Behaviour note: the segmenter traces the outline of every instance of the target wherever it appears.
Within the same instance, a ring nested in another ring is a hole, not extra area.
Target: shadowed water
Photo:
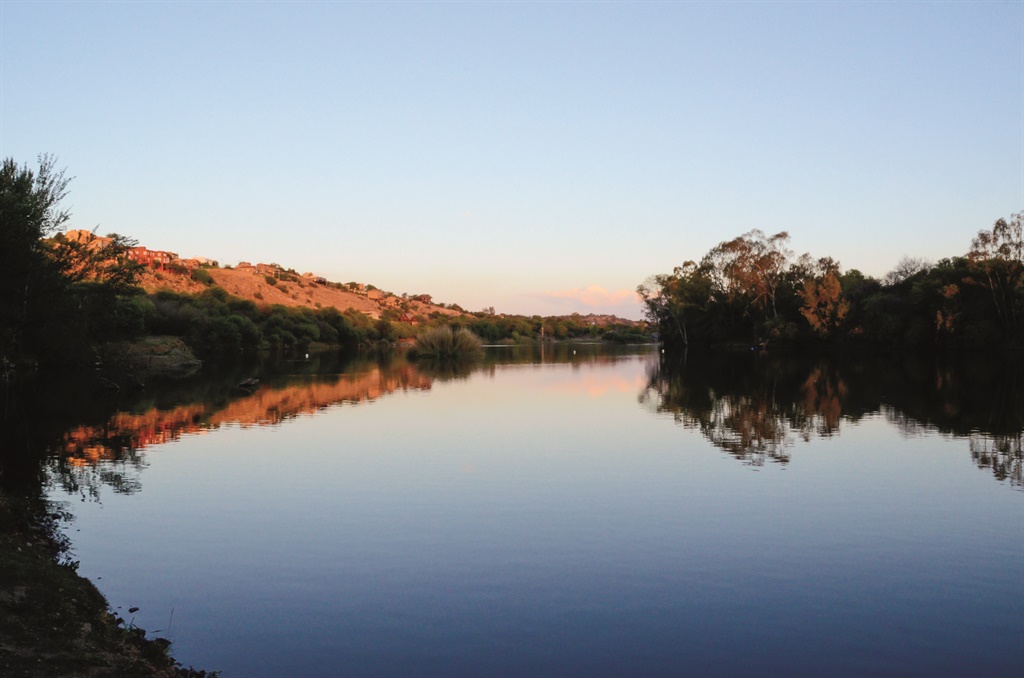
[[[418,368],[402,359],[327,357],[223,366],[210,377],[148,387],[66,426],[46,440],[50,496],[67,501],[78,520],[69,528],[82,575],[93,577],[115,607],[139,606],[134,623],[171,640],[180,661],[238,676],[316,675],[1019,675],[1024,666],[1024,492],[1021,475],[1024,400],[1020,364],[978,359],[802,359],[761,355],[690,355],[669,360],[652,350],[560,345],[553,348],[493,348],[478,364]],[[253,375],[262,381],[252,394],[236,386]]]

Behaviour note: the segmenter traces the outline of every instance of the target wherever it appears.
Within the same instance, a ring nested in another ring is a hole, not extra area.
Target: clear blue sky
[[[750,229],[790,232],[794,251],[838,258],[843,266],[881,277],[905,254],[934,260],[966,252],[975,232],[1024,208],[1024,2],[495,3],[185,2],[3,2],[0,12],[0,155],[33,164],[39,152],[53,152],[70,173],[73,227],[126,234],[149,247],[215,258],[225,263],[273,261],[338,280],[368,282],[393,292],[423,293],[476,310],[486,306],[513,313],[611,312],[640,317],[630,292],[650,274],[665,272]]]

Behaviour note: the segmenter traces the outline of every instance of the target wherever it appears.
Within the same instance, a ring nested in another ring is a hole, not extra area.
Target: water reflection
[[[973,463],[1016,488],[1024,488],[1024,405],[1022,369],[1020,360],[892,358],[834,358],[740,354],[689,355],[673,361],[648,350],[647,382],[639,386],[639,401],[653,412],[671,415],[682,426],[700,431],[712,444],[747,465],[789,464],[797,443],[839,434],[842,426],[869,416],[882,416],[909,438],[936,432],[964,439]],[[502,366],[569,364],[573,370],[636,359],[637,349],[581,344],[503,347],[488,350],[481,360],[467,363],[413,364],[394,354],[351,356],[327,353],[296,361],[266,356],[209,366],[206,374],[191,379],[149,384],[145,390],[97,398],[95,392],[53,385],[41,390],[59,400],[66,396],[69,406],[39,407],[23,416],[64,415],[55,423],[25,425],[42,433],[48,478],[68,493],[95,500],[104,486],[117,493],[132,494],[141,490],[147,448],[227,426],[271,426],[334,406],[369,402],[398,391],[429,391],[434,383],[466,379],[477,372],[492,378]],[[560,383],[559,389],[575,385],[591,394],[637,387],[613,370],[587,370],[577,382]],[[260,386],[252,392],[239,389],[240,382],[258,377]]]
[[[650,350],[604,353],[598,347],[564,346],[491,349],[467,375],[442,373],[387,355],[211,364],[212,374],[186,382],[148,383],[144,392],[109,394],[73,387],[63,428],[48,424],[46,469],[55,481],[84,499],[104,492],[104,502],[86,501],[77,507],[76,556],[114,605],[137,605],[141,627],[162,629],[174,609],[174,650],[183,661],[240,675],[346,675],[675,674],[683,666],[703,675],[874,674],[913,665],[925,673],[1013,675],[1020,662],[984,648],[1010,646],[1022,630],[1019,585],[1021,533],[1020,487],[1021,402],[1019,368],[1004,362],[801,358],[796,356],[706,355],[671,363]],[[750,473],[732,460],[790,468],[786,473]],[[50,415],[61,408],[41,397],[33,402]],[[842,437],[818,450],[803,441]],[[252,377],[261,385],[253,394],[237,387]],[[70,496],[54,486],[51,496],[61,502]],[[682,436],[673,419],[695,431]]]
[[[338,404],[356,404],[374,400],[397,391],[429,390],[435,377],[424,373],[403,360],[361,360],[346,364],[344,374],[322,373],[318,362],[297,361],[291,367],[299,373],[283,377],[268,370],[269,380],[252,390],[223,384],[212,392],[197,382],[196,400],[167,407],[153,405],[141,411],[117,411],[101,424],[77,426],[66,432],[51,458],[50,468],[56,481],[67,493],[98,499],[101,486],[107,486],[117,493],[130,494],[142,489],[138,473],[146,466],[144,449],[178,440],[182,435],[201,434],[227,426],[273,426],[293,418],[312,414]]]
[[[142,391],[124,394],[109,403],[108,415],[92,415],[86,423],[74,424],[46,447],[49,480],[74,495],[98,501],[103,486],[119,494],[131,494],[141,490],[141,471],[146,468],[145,449],[177,440],[183,435],[200,434],[226,426],[272,426],[340,404],[356,404],[371,401],[398,391],[430,390],[433,383],[465,379],[481,369],[492,377],[500,365],[569,363],[576,367],[586,364],[610,364],[635,357],[636,349],[615,347],[610,350],[598,344],[500,346],[487,351],[482,360],[408,362],[403,355],[389,352],[353,355],[326,352],[295,360],[266,355],[209,365],[205,374],[184,380],[155,382]],[[259,379],[255,391],[238,387],[243,382]],[[77,393],[80,398],[91,399],[91,394]]]
[[[1023,487],[1022,440],[1024,428],[1024,381],[1020,359],[1008,358],[997,362],[976,357],[953,359],[911,357],[842,359],[738,354],[711,354],[671,360],[663,358],[650,364],[646,388],[640,393],[640,402],[658,413],[670,414],[684,427],[697,429],[717,447],[748,464],[789,463],[795,441],[838,434],[843,422],[854,422],[871,415],[881,415],[909,438],[935,432],[966,439],[971,457],[979,468],[991,470],[995,478],[1019,489]]]
[[[972,433],[969,440],[971,457],[979,467],[992,469],[994,476],[999,480],[1008,480],[1019,488],[1022,484],[1022,442],[1024,434],[993,436],[977,433]]]

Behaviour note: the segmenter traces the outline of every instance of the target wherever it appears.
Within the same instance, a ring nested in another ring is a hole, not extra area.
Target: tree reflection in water
[[[71,431],[65,436],[63,448],[60,453],[51,457],[50,476],[68,495],[78,495],[85,499],[98,500],[101,486],[106,486],[120,494],[133,494],[141,489],[141,472],[147,465],[142,447],[127,434],[114,430],[95,430],[90,427],[79,427]]]
[[[655,412],[670,414],[683,426],[699,430],[711,443],[747,464],[760,465],[770,462],[789,463],[795,441],[837,435],[843,421],[853,422],[870,415],[881,415],[910,438],[934,431],[966,440],[972,459],[981,469],[990,469],[996,479],[1022,490],[1022,438],[1024,434],[1024,381],[1020,357],[1008,357],[995,361],[979,356],[953,358],[912,356],[839,358],[716,353],[662,359],[651,364],[640,401]]]
[[[768,458],[781,463],[789,462],[788,448],[793,442],[774,401],[725,395],[713,399],[711,411],[697,419],[695,423],[711,442],[736,457],[754,465],[763,465]],[[687,423],[684,414],[683,423]]]
[[[635,349],[613,346],[556,344],[514,346],[487,353],[481,361],[411,364],[401,355],[388,352],[365,354],[314,353],[305,360],[259,354],[233,360],[209,361],[201,374],[178,380],[155,380],[143,390],[101,391],[90,374],[64,379],[27,381],[3,400],[7,416],[0,432],[0,489],[39,496],[41,479],[83,499],[98,500],[102,487],[127,495],[141,490],[141,471],[147,467],[145,449],[226,425],[271,426],[334,406],[363,403],[397,391],[429,390],[434,382],[463,380],[479,369],[493,377],[496,364],[569,363],[574,369],[584,364],[606,364],[635,359]],[[240,390],[239,383],[258,378],[259,388],[253,391]]]
[[[990,468],[998,480],[1009,480],[1011,484],[1017,487],[1022,487],[1022,478],[1024,478],[1024,454],[1022,454],[1022,441],[1024,441],[1024,434],[1019,432],[1015,435],[1001,435],[995,436],[978,433],[971,433],[969,440],[970,450],[972,458],[980,468]]]
[[[397,391],[429,390],[436,376],[422,372],[404,360],[376,359],[346,363],[342,374],[337,373],[338,365],[332,363],[320,371],[294,373],[295,365],[288,366],[289,375],[259,371],[264,380],[254,392],[238,388],[244,373],[231,372],[222,380],[194,379],[192,391],[181,383],[175,400],[153,406],[141,392],[137,401],[123,404],[98,424],[74,426],[62,434],[59,442],[51,443],[45,468],[50,482],[83,499],[98,500],[101,488],[108,487],[117,493],[130,494],[141,490],[141,471],[146,468],[145,449],[174,441],[184,435],[197,434],[227,426],[273,426],[297,417],[312,414],[331,406],[371,401]]]
[[[949,359],[906,356],[838,358],[716,353],[651,360],[640,401],[653,411],[672,415],[683,426],[696,429],[717,447],[746,464],[788,463],[798,442],[838,434],[844,422],[854,422],[866,416],[882,416],[909,437],[936,431],[966,441],[973,463],[1014,487],[1022,490],[1022,438],[1024,434],[1024,383],[1021,360],[972,357]],[[228,366],[184,382],[151,385],[143,392],[116,395],[112,401],[80,386],[38,384],[36,397],[24,399],[11,414],[22,425],[6,427],[0,437],[4,451],[40,449],[39,463],[33,471],[32,455],[4,457],[3,485],[30,484],[42,468],[49,481],[84,499],[97,499],[102,486],[126,495],[140,490],[146,448],[224,425],[274,425],[333,406],[369,401],[399,390],[429,390],[434,381],[462,380],[479,369],[494,376],[495,361],[518,364],[567,363],[576,368],[632,359],[632,353],[608,352],[599,347],[556,345],[490,353],[479,363],[454,366],[414,365],[399,357],[368,356],[355,359],[315,357],[311,360]],[[260,378],[260,388],[252,393],[241,391],[237,385],[251,376]]]

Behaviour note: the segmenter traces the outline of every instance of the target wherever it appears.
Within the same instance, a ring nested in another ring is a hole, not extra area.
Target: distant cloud
[[[624,289],[613,292],[596,285],[592,285],[583,289],[577,288],[567,290],[549,291],[544,292],[542,296],[551,299],[576,301],[585,306],[594,307],[604,307],[615,306],[626,301],[636,300],[636,294],[634,290]]]
[[[501,305],[500,312],[530,315],[567,315],[574,312],[616,315],[623,318],[638,320],[643,316],[641,300],[634,291],[626,289],[611,291],[596,285],[583,288],[579,288],[521,293],[516,295],[514,303]]]

